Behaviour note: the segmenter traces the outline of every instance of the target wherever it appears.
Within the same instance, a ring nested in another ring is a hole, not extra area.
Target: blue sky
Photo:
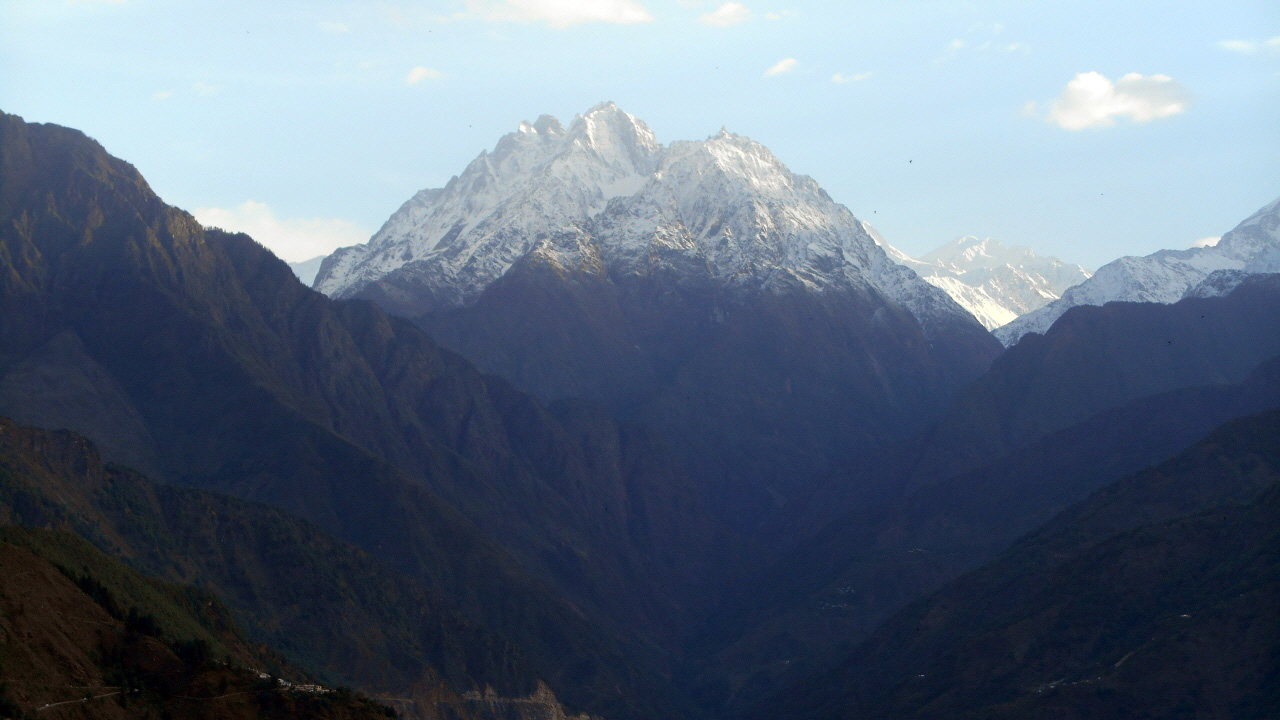
[[[441,185],[520,122],[548,112],[564,121],[605,99],[646,121],[662,142],[707,137],[724,126],[769,146],[792,170],[814,176],[830,194],[909,253],[921,254],[962,234],[989,236],[1094,267],[1122,254],[1143,254],[1220,234],[1280,194],[1280,4],[1272,0],[1205,2],[1009,2],[970,0],[859,2],[644,0],[232,1],[90,0],[0,0],[0,109],[28,119],[77,127],[138,167],[165,200],[225,226],[241,226],[292,261],[365,239],[405,200],[421,188]]]

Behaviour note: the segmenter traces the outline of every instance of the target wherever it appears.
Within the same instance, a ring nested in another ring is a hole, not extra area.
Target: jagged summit
[[[623,111],[611,102],[604,102],[594,107],[585,114],[576,116],[565,135],[565,141],[574,148],[595,153],[607,163],[621,169],[643,174],[650,174],[656,166],[661,148],[651,130],[642,121]]]
[[[544,114],[533,123],[521,122],[516,131],[502,137],[491,151],[484,151],[443,188],[422,190],[402,206],[366,244],[341,249],[325,260],[314,287],[330,295],[345,297],[403,267],[432,258],[456,287],[458,298],[467,297],[504,273],[516,259],[532,251],[552,232],[564,232],[602,210],[612,197],[633,193],[655,169],[662,149],[646,125],[611,103],[603,103],[574,118],[566,130],[556,118]]]
[[[540,116],[533,124],[521,123],[520,127],[522,131],[530,131],[542,133],[554,133],[559,134],[563,133],[563,129],[558,119],[550,115],[545,114]]]
[[[812,178],[791,172],[766,146],[724,129],[707,139],[659,144],[651,130],[640,120],[607,101],[574,118],[566,128],[546,115],[501,138],[492,151],[482,153],[444,188],[420,191],[394,214],[367,245],[340,249],[325,261],[314,286],[337,298],[370,293],[392,311],[411,315],[468,303],[522,258],[533,256],[568,271],[612,274],[648,274],[661,267],[746,287],[871,288],[905,307],[927,326],[935,316],[967,321],[964,311],[947,297],[888,259],[849,210],[831,199]]]

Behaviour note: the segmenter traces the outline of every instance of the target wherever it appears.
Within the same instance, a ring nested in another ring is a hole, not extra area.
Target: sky
[[[419,189],[441,186],[521,121],[549,113],[565,121],[608,99],[647,123],[661,142],[709,137],[722,127],[764,143],[793,171],[812,176],[836,199],[902,249],[918,256],[963,234],[990,237],[1095,268],[1118,256],[1186,246],[1220,235],[1280,194],[1280,3],[1273,0],[1074,2],[971,0],[902,0],[898,2],[633,0],[0,0],[0,111],[80,129],[140,170],[161,197],[212,225],[249,232],[286,260],[298,261],[364,240]]]

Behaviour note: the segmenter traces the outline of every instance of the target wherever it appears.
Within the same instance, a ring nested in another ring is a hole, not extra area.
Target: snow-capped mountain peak
[[[584,114],[576,116],[564,136],[564,153],[571,156],[576,151],[592,152],[602,161],[620,172],[647,175],[653,171],[660,157],[661,149],[652,131],[642,121],[623,111],[612,102],[600,103]]]
[[[1224,235],[1214,247],[1223,254],[1237,260],[1244,261],[1246,265],[1259,260],[1266,260],[1259,256],[1274,256],[1280,245],[1280,198],[1259,210],[1236,226],[1233,230]],[[1276,268],[1269,270],[1259,266],[1254,272],[1275,272]]]
[[[895,261],[913,269],[927,281],[947,292],[955,301],[968,310],[988,329],[1000,327],[1022,314],[1051,302],[1069,287],[1089,278],[1090,273],[1082,267],[1064,262],[1054,257],[1043,257],[1026,247],[1005,245],[992,238],[981,239],[972,235],[962,236],[916,259],[885,243],[877,234],[873,235]]]
[[[649,274],[661,265],[727,284],[757,288],[784,287],[873,289],[904,306],[924,323],[936,316],[970,323],[962,309],[945,295],[891,261],[847,208],[833,201],[811,178],[791,172],[766,146],[725,129],[704,140],[659,144],[649,127],[612,103],[601,103],[563,127],[551,117],[521,124],[443,188],[419,192],[395,213],[367,244],[339,250],[326,260],[314,287],[335,297],[353,296],[374,285],[385,303],[407,313],[466,304],[527,255],[567,270],[615,274]]]
[[[533,250],[550,230],[563,231],[602,211],[610,199],[635,193],[659,164],[663,150],[646,124],[610,103],[603,103],[574,118],[566,130],[555,118],[544,114],[533,123],[521,122],[516,131],[503,136],[491,151],[483,152],[443,188],[423,190],[403,205],[366,244],[341,249],[326,259],[314,286],[329,295],[344,296],[403,267],[432,257],[447,258],[451,275],[473,278],[471,291],[497,278],[519,257]]]

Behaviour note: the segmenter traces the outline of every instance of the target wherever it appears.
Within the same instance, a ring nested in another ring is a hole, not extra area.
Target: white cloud
[[[213,207],[197,208],[193,214],[202,225],[221,228],[229,231],[246,233],[286,261],[295,262],[330,253],[336,248],[366,242],[370,235],[366,230],[349,221],[336,218],[277,218],[267,204],[250,200],[236,207],[227,209]]]
[[[1033,117],[1037,112],[1039,107],[1037,101],[1031,100],[1024,105],[1022,109],[1022,115],[1025,117]]]
[[[946,52],[940,60],[956,56],[963,52],[983,53],[994,52],[1017,53],[1027,54],[1031,51],[1028,42],[1003,40],[997,38],[1005,31],[1005,26],[999,23],[989,26],[979,23],[971,27],[970,34],[966,37],[957,37],[946,44]]]
[[[699,19],[703,24],[722,27],[733,25],[746,21],[751,17],[751,11],[744,4],[737,2],[725,2],[713,11],[702,14]]]
[[[1014,53],[1015,52],[1028,53],[1030,49],[1029,45],[1024,42],[1015,42],[1003,44],[997,44],[990,40],[986,40],[979,44],[971,45],[965,40],[957,38],[952,41],[948,44],[948,50],[955,53],[968,48],[978,52],[987,52],[995,49],[1004,52]]]
[[[652,21],[653,17],[645,7],[634,0],[467,0],[466,4],[470,14],[489,21],[530,22],[545,22],[555,28],[565,28],[579,24],[598,22],[622,24],[632,24]]]
[[[865,72],[852,75],[847,75],[837,72],[831,78],[832,82],[839,84],[857,82],[868,79],[872,76],[872,72]]]
[[[197,95],[204,96],[210,96],[215,95],[220,91],[220,87],[203,81],[193,82],[192,89]]]
[[[1068,84],[1050,109],[1047,119],[1065,129],[1077,130],[1089,127],[1112,125],[1115,117],[1128,116],[1132,121],[1141,123],[1182,113],[1190,103],[1189,96],[1181,86],[1170,77],[1163,75],[1142,76],[1136,73],[1127,74],[1114,83],[1099,72],[1078,73]]]
[[[1221,41],[1217,43],[1217,48],[1224,50],[1244,54],[1256,54],[1259,50],[1280,51],[1280,36],[1276,36],[1262,41],[1248,40],[1231,40]]]
[[[1218,42],[1217,46],[1221,49],[1234,52],[1245,53],[1254,53],[1257,49],[1257,43],[1250,40],[1231,40]]]
[[[437,79],[443,77],[443,73],[436,69],[423,66],[416,66],[409,71],[405,79],[406,83],[412,85],[417,84],[425,80]]]
[[[349,32],[349,27],[343,23],[328,21],[321,21],[320,26],[321,30],[327,33],[340,34]]]
[[[799,63],[795,58],[789,57],[780,61],[768,69],[763,75],[767,77],[780,75],[791,71],[798,67]]]
[[[154,92],[151,99],[154,101],[162,101],[167,100],[173,97],[174,93],[168,90]]]
[[[1211,247],[1217,245],[1221,238],[1220,236],[1211,236],[1209,237],[1202,238],[1193,242],[1190,247],[1195,248]]]

